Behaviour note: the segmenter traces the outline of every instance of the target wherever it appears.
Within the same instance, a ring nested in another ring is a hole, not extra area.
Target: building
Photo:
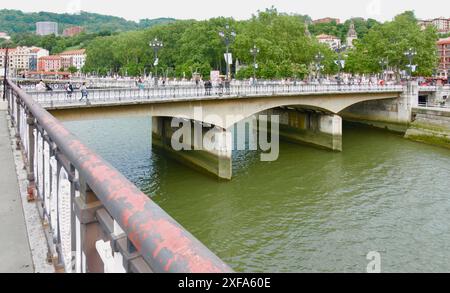
[[[328,23],[336,22],[336,24],[340,24],[340,19],[327,17],[325,18],[323,18],[313,21],[313,24]]]
[[[54,34],[54,35],[58,35],[58,24],[55,22],[37,22],[36,25],[36,34],[42,36]]]
[[[350,26],[349,30],[347,34],[347,40],[346,38],[347,47],[349,48],[353,48],[354,46],[353,41],[359,38],[358,37],[353,20],[350,24]]]
[[[8,56],[9,56],[8,67],[12,75],[13,74],[19,74],[31,70],[35,69],[37,65],[37,60],[39,57],[48,56],[49,52],[44,49],[36,47],[18,47],[9,49]],[[4,68],[4,61],[6,52],[5,48],[0,51],[0,67]]]
[[[439,65],[437,73],[437,77],[446,78],[448,78],[448,76],[450,69],[450,37],[448,38],[439,40],[437,43],[437,48],[439,59]]]
[[[54,55],[50,55],[52,56],[47,56],[39,58],[38,61],[38,71],[49,72],[55,72],[59,71],[62,67],[62,59],[60,56]]]
[[[12,38],[5,32],[0,32],[0,39],[9,40]]]
[[[3,75],[5,66],[6,53],[6,49],[0,48],[0,74]],[[11,68],[10,65],[13,61],[13,57],[15,49],[16,48],[12,48],[8,50],[8,68]]]
[[[63,34],[63,36],[70,37],[75,36],[83,32],[84,32],[84,28],[80,26],[74,26],[64,29]]]
[[[341,39],[335,36],[323,34],[320,35],[316,37],[319,43],[326,44],[333,50],[339,48],[341,45]]]
[[[68,69],[68,67],[73,66],[77,68],[77,70],[81,70],[83,67],[85,63],[86,59],[86,50],[84,49],[80,49],[78,50],[74,50],[66,51],[62,53],[59,54],[60,57],[62,57],[64,65],[66,65],[70,64],[67,68],[65,67],[63,68]]]
[[[35,47],[33,47],[30,51],[29,66],[29,70],[32,71],[36,71],[38,67],[38,62],[39,58],[47,56],[49,56],[49,51],[41,48]]]
[[[449,33],[450,31],[450,18],[449,18],[439,17],[441,18],[437,18],[430,20],[425,20],[419,21],[419,25],[420,25],[422,29],[424,29],[428,26],[432,26],[431,25],[435,26],[439,33]]]

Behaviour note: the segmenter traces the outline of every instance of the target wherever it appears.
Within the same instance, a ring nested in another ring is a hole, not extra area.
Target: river
[[[381,272],[450,272],[450,150],[404,140],[399,134],[353,124],[344,124],[343,153],[336,153],[288,143],[280,143],[280,158],[274,162],[260,162],[258,153],[246,151],[233,152],[233,181],[222,182],[179,164],[152,150],[151,143],[151,118],[134,118],[96,121],[66,122],[68,128],[119,170],[174,218],[235,270],[241,272],[366,272],[368,253],[374,251],[381,254]]]

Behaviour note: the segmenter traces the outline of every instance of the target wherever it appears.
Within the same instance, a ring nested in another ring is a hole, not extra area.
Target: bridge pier
[[[152,117],[152,145],[162,150],[172,158],[187,166],[209,174],[224,180],[231,180],[232,176],[232,139],[231,132],[215,126],[205,127],[199,122],[191,120],[184,120],[184,127],[176,126],[172,126],[172,118],[166,117]],[[183,135],[178,135],[183,132]]]
[[[340,116],[311,110],[287,108],[278,108],[276,109],[268,110],[266,115],[279,115],[280,119],[280,139],[295,143],[306,144],[334,151],[342,151],[342,120]]]
[[[340,113],[344,120],[366,124],[376,127],[383,128],[393,131],[405,133],[412,120],[412,108],[417,107],[419,100],[419,89],[417,81],[410,81],[404,88],[404,90],[397,99],[392,99],[368,101],[362,102],[349,107]]]

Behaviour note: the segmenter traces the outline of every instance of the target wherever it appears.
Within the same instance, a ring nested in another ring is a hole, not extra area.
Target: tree
[[[73,65],[69,67],[68,70],[69,72],[73,74],[79,71],[78,70],[74,65],[73,67]]]
[[[418,25],[413,12],[408,11],[395,17],[393,21],[377,25],[370,30],[365,37],[356,42],[356,49],[349,53],[347,64],[350,72],[375,73],[382,71],[379,61],[383,58],[389,59],[389,66],[395,70],[397,74],[406,69],[409,62],[404,54],[409,48],[413,48],[418,52],[413,62],[418,65],[416,75],[431,75],[432,71],[437,66],[436,43],[438,36],[435,27],[429,27],[422,31]]]

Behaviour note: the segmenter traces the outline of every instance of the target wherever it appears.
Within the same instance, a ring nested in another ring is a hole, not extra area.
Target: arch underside
[[[198,103],[191,103],[188,110],[181,105],[177,105],[168,110],[164,107],[158,107],[152,110],[152,116],[176,117],[199,121],[217,126],[226,129],[241,121],[265,111],[268,110],[281,107],[287,107],[297,109],[307,109],[330,114],[338,114],[345,109],[353,105],[366,101],[392,99],[398,98],[398,94],[370,94],[357,96],[355,95],[343,95],[338,97],[316,96],[284,97],[277,97],[250,99],[241,99],[223,100],[219,103],[216,101],[205,101]],[[201,108],[201,116],[195,112],[194,108]]]
[[[326,95],[284,96],[272,97],[220,99],[175,102],[157,103],[135,103],[108,105],[94,105],[83,107],[61,107],[49,110],[55,117],[63,121],[84,120],[92,120],[109,118],[143,116],[164,117],[175,117],[199,121],[217,126],[226,129],[232,127],[235,123],[267,110],[282,107],[287,107],[312,109],[332,114],[336,114],[353,105],[361,102],[374,100],[397,99],[400,93],[395,92],[384,92],[382,93],[369,93]]]

